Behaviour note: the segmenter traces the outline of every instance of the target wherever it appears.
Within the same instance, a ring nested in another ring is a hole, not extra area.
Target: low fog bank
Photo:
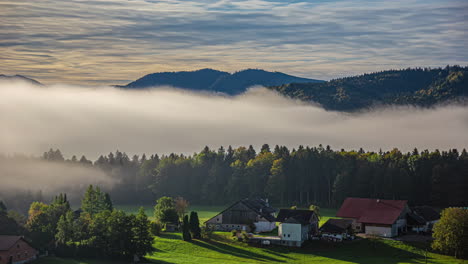
[[[110,175],[99,169],[77,163],[48,161],[38,158],[19,156],[8,157],[0,156],[0,201],[4,201],[10,209],[18,210],[19,212],[26,213],[29,205],[32,201],[39,201],[50,202],[53,197],[59,193],[67,193],[68,197],[72,204],[79,204],[82,197],[87,187],[91,184],[100,186],[104,189],[109,190],[117,183],[117,180],[111,178]]]
[[[45,193],[66,192],[77,190],[82,190],[89,186],[89,184],[105,186],[111,186],[115,183],[109,176],[102,171],[94,168],[76,164],[68,164],[64,162],[54,162],[33,158],[24,159],[20,158],[0,158],[0,173],[1,179],[0,192],[12,190],[19,188],[23,190],[40,190]]]
[[[105,154],[117,149],[131,154],[152,153],[192,153],[207,145],[211,147],[248,145],[252,144],[258,148],[262,143],[286,145],[292,148],[301,145],[329,145],[335,149],[344,149],[387,150],[396,147],[408,152],[415,147],[419,149],[433,149],[466,148],[468,144],[468,106],[443,106],[432,109],[421,109],[413,107],[388,107],[355,114],[328,112],[319,107],[288,99],[264,88],[256,87],[242,95],[234,97],[184,91],[168,87],[139,91],[124,90],[108,87],[81,87],[60,85],[40,88],[24,82],[0,82],[0,153],[24,153],[38,155],[50,148],[59,148],[67,156],[84,154],[88,158],[94,160],[101,154]]]

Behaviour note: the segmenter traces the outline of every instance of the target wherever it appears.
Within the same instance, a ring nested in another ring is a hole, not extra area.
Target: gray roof
[[[276,209],[270,206],[265,200],[261,199],[253,199],[245,198],[234,203],[218,214],[218,215],[223,213],[231,208],[235,205],[239,203],[241,203],[265,219],[270,222],[275,222],[276,218],[271,214],[277,211],[276,210]],[[209,221],[208,219],[205,223]],[[211,219],[215,217],[217,216],[210,218]]]
[[[353,220],[347,219],[329,219],[320,229],[321,232],[326,233],[345,233],[352,225]]]
[[[428,221],[432,221],[440,219],[440,213],[438,212],[433,208],[429,206],[417,206],[412,208],[414,213],[421,217],[425,220]]]
[[[280,209],[277,218],[276,218],[278,222],[289,223],[293,223],[308,224],[310,220],[315,213],[314,211],[310,210],[306,210],[286,209]]]

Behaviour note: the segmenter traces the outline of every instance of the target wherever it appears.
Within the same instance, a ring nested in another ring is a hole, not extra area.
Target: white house
[[[280,222],[278,230],[278,235],[281,241],[281,245],[300,247],[305,241],[310,240],[312,236],[318,235],[318,219],[314,211],[308,210],[281,209],[278,214],[277,221]]]

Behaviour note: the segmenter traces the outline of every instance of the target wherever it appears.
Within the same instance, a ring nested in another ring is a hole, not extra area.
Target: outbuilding
[[[406,231],[407,215],[410,211],[406,200],[390,200],[363,198],[346,198],[342,205],[335,216],[343,218],[353,220],[353,228],[355,232],[362,232],[368,235],[373,235],[387,237],[394,237]]]
[[[36,258],[39,252],[34,248],[21,236],[0,235],[0,264],[21,264],[30,262]]]

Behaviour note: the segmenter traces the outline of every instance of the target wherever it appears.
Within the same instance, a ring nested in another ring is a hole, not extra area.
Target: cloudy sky
[[[254,0],[238,1],[216,0],[130,0],[76,0],[72,1],[54,0],[36,0],[32,1],[16,0],[0,1],[0,74],[22,74],[36,79],[47,84],[58,83],[87,85],[106,84],[123,84],[149,73],[161,71],[191,70],[208,67],[231,72],[245,68],[260,68],[319,79],[326,79],[385,69],[413,66],[443,66],[449,64],[468,65],[468,52],[466,48],[468,41],[468,2],[464,0],[433,1],[429,0],[382,1],[276,1]]]

